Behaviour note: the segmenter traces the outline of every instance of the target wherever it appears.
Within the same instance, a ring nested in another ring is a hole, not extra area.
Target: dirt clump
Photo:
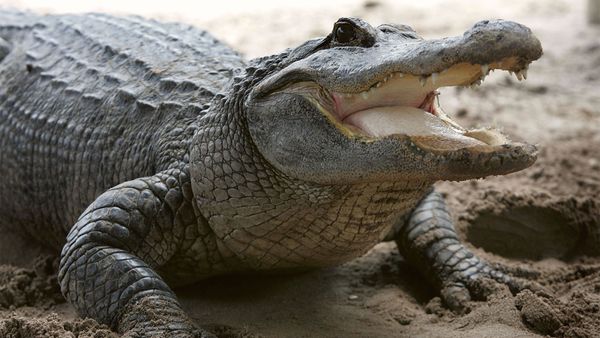
[[[36,260],[32,269],[22,268],[9,265],[0,265],[0,309],[13,309],[24,306],[39,306],[48,308],[55,304],[63,303],[64,299],[59,289],[56,274],[58,263],[58,258],[50,256],[41,256]]]
[[[0,322],[0,337],[9,338],[111,338],[115,338],[120,337],[108,329],[105,325],[101,325],[91,319],[78,319],[66,321],[57,314],[53,313],[38,318],[14,314]]]

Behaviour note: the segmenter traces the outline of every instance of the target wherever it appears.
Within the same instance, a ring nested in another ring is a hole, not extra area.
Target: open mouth
[[[481,84],[490,71],[497,69],[509,71],[519,69],[515,74],[519,81],[527,77],[527,65],[519,67],[522,63],[513,57],[484,65],[464,63],[456,64],[440,72],[427,75],[415,75],[396,72],[390,73],[370,86],[367,90],[355,93],[344,93],[332,91],[314,82],[300,82],[287,87],[283,91],[300,93],[311,100],[337,128],[349,137],[361,139],[368,142],[397,135],[406,135],[418,144],[431,150],[453,150],[476,146],[495,146],[508,143],[508,139],[497,130],[488,128],[467,130],[451,119],[440,107],[437,88],[449,86],[471,86]]]

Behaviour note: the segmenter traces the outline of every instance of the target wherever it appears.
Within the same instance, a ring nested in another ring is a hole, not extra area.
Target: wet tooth
[[[521,72],[524,79],[527,79],[527,73],[528,69],[526,68],[524,68]]]
[[[488,74],[489,70],[489,65],[487,64],[483,64],[485,65],[481,65],[481,71],[483,75],[484,76]]]
[[[433,85],[435,85],[436,82],[439,74],[434,72],[434,73],[431,74],[431,80]]]
[[[427,77],[425,76],[420,76],[419,80],[421,85],[423,86],[421,87],[425,87],[427,81]]]

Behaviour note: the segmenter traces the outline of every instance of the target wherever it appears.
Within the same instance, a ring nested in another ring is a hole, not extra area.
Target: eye
[[[348,23],[338,23],[335,30],[335,40],[339,42],[340,43],[346,43],[350,42],[356,38],[356,35],[355,28],[352,24]]]

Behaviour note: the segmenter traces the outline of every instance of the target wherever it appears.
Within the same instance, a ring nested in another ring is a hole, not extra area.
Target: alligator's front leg
[[[441,296],[449,307],[455,310],[463,310],[471,298],[471,292],[474,285],[473,281],[481,277],[487,277],[508,285],[511,291],[515,292],[525,287],[532,287],[533,284],[527,285],[522,281],[511,277],[495,269],[483,260],[476,256],[461,243],[456,233],[444,199],[439,193],[433,191],[423,198],[407,220],[394,229],[394,238],[402,255],[418,268],[436,285],[440,288]]]
[[[190,201],[183,192],[183,186],[187,184],[187,177],[180,170],[172,170],[149,177],[136,179],[117,186],[100,195],[81,216],[70,232],[62,252],[59,276],[62,292],[81,315],[94,318],[131,337],[151,337],[163,335],[170,337],[207,337],[212,335],[196,329],[181,307],[174,294],[155,270],[168,261],[176,251],[186,225],[196,222]]]

